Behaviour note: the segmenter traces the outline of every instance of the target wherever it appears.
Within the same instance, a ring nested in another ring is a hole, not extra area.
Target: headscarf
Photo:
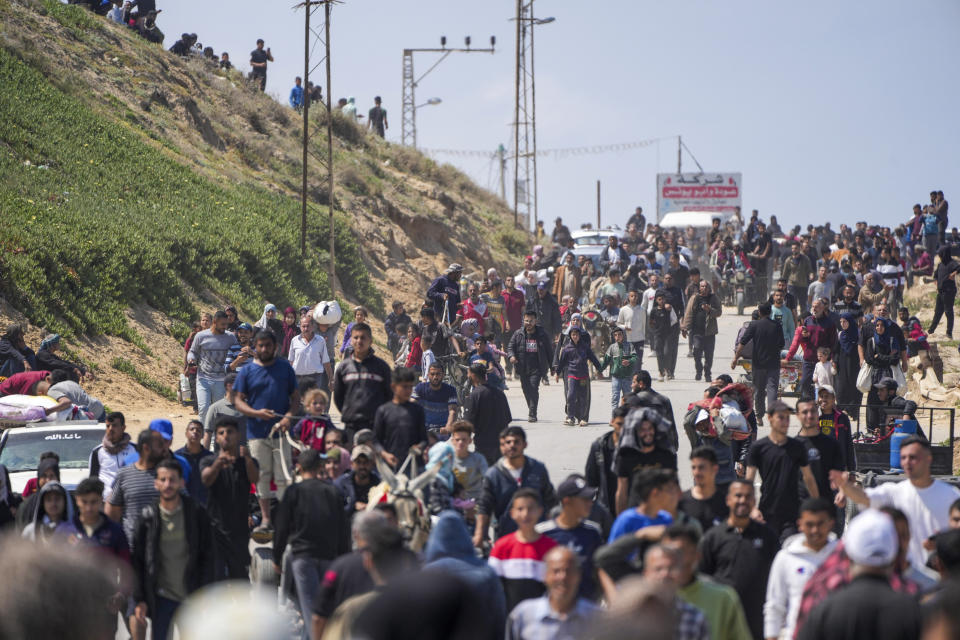
[[[859,333],[855,316],[851,313],[845,312],[840,314],[840,318],[849,322],[849,329],[841,329],[838,335],[839,345],[842,352],[848,355],[856,351],[859,338]]]
[[[52,346],[59,343],[61,338],[62,337],[58,334],[55,333],[50,335],[43,339],[39,346],[38,351],[43,351],[48,349]]]
[[[277,307],[271,303],[267,303],[264,307],[264,310],[259,320],[253,325],[257,328],[268,328],[267,312],[270,311],[278,312]]]
[[[878,316],[873,320],[875,326],[878,321],[882,321],[885,328],[884,332],[882,334],[874,330],[874,334],[878,347],[884,348],[889,352],[891,348],[891,333],[890,326],[894,323],[890,320]]]
[[[455,452],[453,446],[447,441],[441,441],[433,445],[429,450],[429,456],[427,466],[428,470],[436,465],[441,465],[436,477],[443,482],[452,493],[454,487],[453,462]]]

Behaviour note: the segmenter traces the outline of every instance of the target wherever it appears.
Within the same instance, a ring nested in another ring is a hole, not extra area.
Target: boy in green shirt
[[[637,359],[637,354],[632,344],[625,340],[625,331],[617,326],[613,331],[614,342],[607,350],[601,363],[600,374],[609,364],[611,380],[611,400],[612,410],[616,409],[620,403],[621,394],[625,395],[631,391],[631,382],[634,366]]]

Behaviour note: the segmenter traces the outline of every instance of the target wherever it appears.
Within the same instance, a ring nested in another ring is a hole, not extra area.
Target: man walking
[[[387,110],[381,107],[381,96],[376,96],[374,99],[375,105],[368,111],[368,121],[367,125],[368,129],[372,129],[379,137],[385,138],[385,130],[389,128],[387,117]]]
[[[754,488],[752,483],[739,479],[732,481],[727,494],[727,504],[729,515],[725,522],[708,530],[700,544],[701,558],[699,568],[702,573],[711,576],[719,582],[730,585],[737,591],[753,638],[762,640],[763,620],[763,604],[767,586],[767,576],[780,546],[777,535],[766,525],[751,519],[750,515],[754,507]]]
[[[700,381],[704,376],[708,380],[713,379],[711,374],[716,337],[718,330],[717,318],[722,314],[722,307],[719,298],[712,292],[712,288],[706,280],[701,280],[698,296],[691,298],[687,304],[682,325],[682,332],[684,339],[689,335],[692,342],[696,372],[695,380]]]
[[[256,43],[256,49],[251,52],[250,62],[251,68],[250,78],[254,81],[261,92],[265,91],[267,76],[267,63],[274,61],[270,48],[264,49],[264,39],[258,39]]]
[[[270,501],[272,479],[277,487],[277,499],[282,499],[283,493],[289,482],[284,470],[293,466],[289,451],[284,451],[280,436],[280,431],[287,431],[295,422],[289,411],[296,411],[300,404],[300,397],[295,373],[288,361],[276,358],[276,338],[270,330],[261,330],[256,336],[254,342],[257,356],[253,363],[241,369],[235,384],[237,409],[247,417],[247,438],[250,451],[258,464],[260,473],[257,485],[257,493],[262,515],[262,523],[253,532],[267,538],[272,532]]]
[[[248,521],[250,513],[249,500],[250,485],[259,482],[259,470],[256,462],[245,447],[240,446],[238,420],[223,416],[216,425],[216,440],[219,447],[219,455],[206,457],[200,461],[202,483],[207,489],[207,512],[211,521],[215,546],[215,576],[219,579],[247,580],[250,561],[249,548],[250,531]]]
[[[464,405],[464,419],[474,424],[474,436],[475,450],[486,458],[488,464],[492,465],[498,460],[498,441],[502,432],[512,420],[509,404],[503,391],[487,382],[487,368],[483,363],[475,362],[469,368],[468,377],[473,387],[471,392]]]
[[[157,465],[164,457],[163,435],[150,429],[144,429],[138,436],[137,447],[139,458],[135,463],[121,468],[116,475],[106,508],[106,514],[116,522],[121,522],[128,541],[133,543],[135,525],[142,509],[155,502],[158,495],[155,483]]]
[[[539,399],[539,388],[541,379],[548,375],[553,356],[552,342],[543,327],[537,325],[536,312],[528,311],[524,315],[523,328],[515,332],[510,340],[507,351],[508,358],[516,373],[520,377],[522,390],[528,407],[528,422],[536,422]]]
[[[752,343],[752,376],[754,391],[754,406],[758,420],[758,425],[762,425],[762,416],[767,405],[771,405],[777,400],[780,375],[780,353],[784,346],[784,336],[781,326],[770,318],[771,306],[766,303],[758,305],[759,319],[751,322],[742,335],[736,347],[731,369],[735,369],[744,346]]]
[[[633,374],[642,368],[642,359],[647,326],[647,311],[640,304],[640,293],[636,290],[630,290],[627,295],[627,303],[620,308],[616,325],[625,331],[625,338],[632,346],[637,357],[633,365]]]
[[[306,315],[300,318],[300,334],[292,338],[289,351],[288,358],[293,367],[297,379],[298,389],[301,394],[314,387],[329,392],[329,384],[333,377],[333,371],[329,355],[326,348],[326,342],[316,334],[316,323],[310,315]]]
[[[787,281],[790,292],[799,304],[801,317],[806,316],[809,310],[807,291],[811,278],[813,267],[808,257],[801,252],[801,245],[794,241],[791,245],[791,255],[785,258],[783,264],[781,272],[781,278]]]
[[[227,351],[238,342],[235,335],[226,331],[228,321],[226,312],[220,310],[215,313],[212,328],[199,332],[193,339],[184,371],[186,372],[192,366],[197,366],[197,400],[199,419],[203,421],[210,405],[224,397],[225,393],[224,380],[226,373],[224,369]]]
[[[390,401],[394,397],[390,388],[391,372],[389,365],[373,353],[371,328],[365,323],[353,324],[350,339],[353,352],[335,370],[333,391],[335,403],[341,414],[345,432],[348,440],[352,440],[354,434],[361,429],[372,429],[375,414],[380,405]]]
[[[276,529],[273,544],[273,559],[275,571],[280,574],[285,550],[289,545],[291,552],[290,565],[304,622],[311,619],[313,604],[328,566],[336,558],[350,551],[349,520],[343,508],[341,493],[330,483],[319,478],[323,461],[318,451],[309,449],[299,455],[297,465],[300,471],[301,481],[289,487],[277,508]],[[305,623],[302,638],[308,640],[310,626]]]
[[[134,537],[132,563],[135,576],[133,598],[136,605],[130,623],[133,637],[143,637],[146,629],[146,617],[151,618],[153,637],[157,639],[169,637],[174,616],[181,603],[191,594],[214,580],[213,544],[209,519],[203,509],[187,496],[182,494],[182,469],[176,461],[164,460],[157,466],[156,489],[159,500],[144,508],[139,517]]]

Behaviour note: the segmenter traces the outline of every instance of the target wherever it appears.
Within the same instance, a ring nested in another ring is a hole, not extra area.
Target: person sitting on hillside
[[[220,69],[229,71],[234,68],[229,58],[229,52],[222,52],[219,64]]]
[[[183,33],[180,39],[171,46],[169,50],[170,52],[183,57],[190,55],[193,45],[197,40],[197,36],[194,34]]]
[[[92,377],[84,365],[75,363],[61,359],[56,354],[60,346],[61,339],[59,334],[52,334],[42,341],[36,355],[37,364],[40,369],[52,372],[54,371],[63,370],[67,372],[70,379],[77,382],[86,377]]]
[[[36,369],[37,365],[34,351],[27,346],[24,339],[22,328],[18,325],[10,325],[4,334],[0,335],[0,376],[8,377],[13,374]]]

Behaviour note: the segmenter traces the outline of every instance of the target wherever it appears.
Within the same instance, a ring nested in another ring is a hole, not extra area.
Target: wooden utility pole
[[[303,106],[302,165],[301,219],[300,240],[301,258],[306,259],[307,196],[309,121],[309,106],[310,102],[309,89],[310,55],[310,25],[311,5],[305,4],[305,14],[304,63],[303,86],[304,95]]]
[[[329,0],[324,4],[325,16],[326,82],[327,134],[328,204],[329,224],[329,284],[332,298],[335,298],[336,287],[335,280],[335,235],[334,202],[333,139],[333,116],[331,98],[332,93],[331,82],[331,56],[330,35],[331,5]]]

